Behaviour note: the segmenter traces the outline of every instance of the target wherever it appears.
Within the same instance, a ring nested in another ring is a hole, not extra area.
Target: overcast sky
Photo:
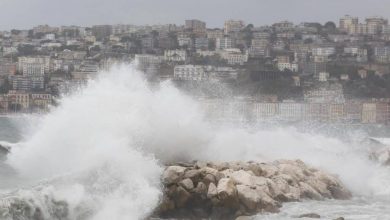
[[[298,23],[305,21],[312,21],[325,22],[329,20],[338,21],[338,17],[348,14],[362,17],[374,15],[389,17],[390,7],[390,0],[0,0],[0,30],[7,30],[12,28],[27,29],[39,24],[59,25],[78,25],[87,26],[95,24],[162,24],[169,23],[184,24],[184,20],[195,18],[206,21],[208,27],[222,27],[224,20],[229,19],[241,19],[248,23],[258,25],[271,24],[277,21],[288,20]]]

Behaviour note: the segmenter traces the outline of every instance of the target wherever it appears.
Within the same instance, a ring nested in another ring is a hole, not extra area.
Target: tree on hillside
[[[325,24],[323,28],[326,32],[331,33],[335,33],[337,29],[336,24],[334,22],[330,21],[329,21],[326,23]]]
[[[35,49],[33,45],[26,44],[22,44],[18,46],[18,52],[20,56],[24,56],[33,55],[35,53]]]
[[[22,32],[20,30],[12,29],[11,32],[12,35],[18,35]]]
[[[244,35],[243,37],[245,41],[247,46],[249,47],[251,44],[251,42],[253,38],[253,33],[252,29],[254,28],[253,24],[248,24],[242,31],[243,35]]]

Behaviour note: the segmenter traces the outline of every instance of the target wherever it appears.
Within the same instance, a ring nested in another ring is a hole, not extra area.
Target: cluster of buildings
[[[141,26],[124,24],[112,25],[96,25],[91,27],[71,26],[52,27],[47,25],[36,26],[29,30],[13,30],[0,32],[0,113],[46,111],[53,102],[54,98],[83,84],[101,70],[108,70],[113,64],[123,62],[136,62],[138,68],[153,80],[162,80],[169,79],[181,83],[206,82],[238,84],[244,80],[249,84],[259,82],[273,83],[282,79],[289,79],[290,84],[283,85],[302,92],[301,97],[278,98],[273,103],[259,103],[253,102],[250,115],[258,119],[270,115],[281,118],[304,119],[308,118],[335,119],[348,119],[347,109],[352,97],[344,97],[345,85],[358,81],[362,83],[373,75],[381,80],[387,80],[390,73],[390,26],[387,19],[380,17],[370,17],[359,23],[359,18],[347,15],[341,18],[338,25],[330,21],[324,24],[306,22],[299,24],[283,21],[266,26],[255,26],[240,20],[227,20],[221,28],[208,28],[206,22],[195,19],[184,21],[183,25],[170,24]],[[382,105],[382,101],[377,103],[371,101],[360,103],[358,117],[361,122],[383,122],[380,111],[375,110],[375,115],[368,119],[366,114],[371,105]],[[313,110],[315,117],[306,112],[312,108],[321,110]],[[286,112],[293,111],[290,116]]]
[[[14,90],[10,90],[7,94],[0,94],[0,114],[19,113],[45,113],[49,111],[50,106],[54,104],[52,95],[47,93],[42,93],[36,92],[30,93],[23,91]]]
[[[332,123],[363,124],[379,124],[386,125],[390,124],[390,104],[389,100],[351,100],[341,103],[327,103],[305,102],[283,101],[285,102],[275,102],[263,100],[262,101],[245,98],[237,98],[233,100],[213,99],[201,99],[201,104],[206,114],[211,120],[230,121],[258,122],[267,121],[290,122],[300,122],[304,121],[309,122]]]

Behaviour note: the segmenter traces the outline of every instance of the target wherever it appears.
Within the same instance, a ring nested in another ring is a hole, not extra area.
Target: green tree
[[[211,49],[213,52],[216,48],[216,43],[215,39],[210,39],[208,43],[208,47],[210,51]]]
[[[20,56],[24,56],[33,55],[35,52],[35,47],[32,45],[26,44],[22,44],[18,46],[18,52]]]
[[[11,32],[12,35],[18,35],[22,32],[20,30],[12,29]]]
[[[251,44],[251,42],[253,38],[253,33],[252,29],[254,28],[253,24],[249,24],[241,31],[243,34],[243,38],[245,41],[247,46],[249,47]]]
[[[330,21],[329,21],[326,23],[325,24],[323,28],[326,32],[331,33],[335,33],[337,29],[336,24],[334,22]]]

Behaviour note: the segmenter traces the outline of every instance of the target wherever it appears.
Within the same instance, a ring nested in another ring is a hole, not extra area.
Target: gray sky
[[[270,24],[282,20],[288,20],[298,23],[305,21],[312,21],[325,22],[329,20],[338,21],[338,18],[346,14],[356,15],[362,18],[366,16],[377,15],[388,17],[390,10],[390,0],[0,0],[0,30],[7,30],[13,28],[27,29],[39,24],[59,25],[80,25],[87,26],[95,24],[114,24],[118,23],[129,24],[161,24],[170,23],[183,24],[185,19],[196,18],[207,22],[207,27],[222,27],[224,20],[229,19],[241,19],[248,23],[259,25]]]

